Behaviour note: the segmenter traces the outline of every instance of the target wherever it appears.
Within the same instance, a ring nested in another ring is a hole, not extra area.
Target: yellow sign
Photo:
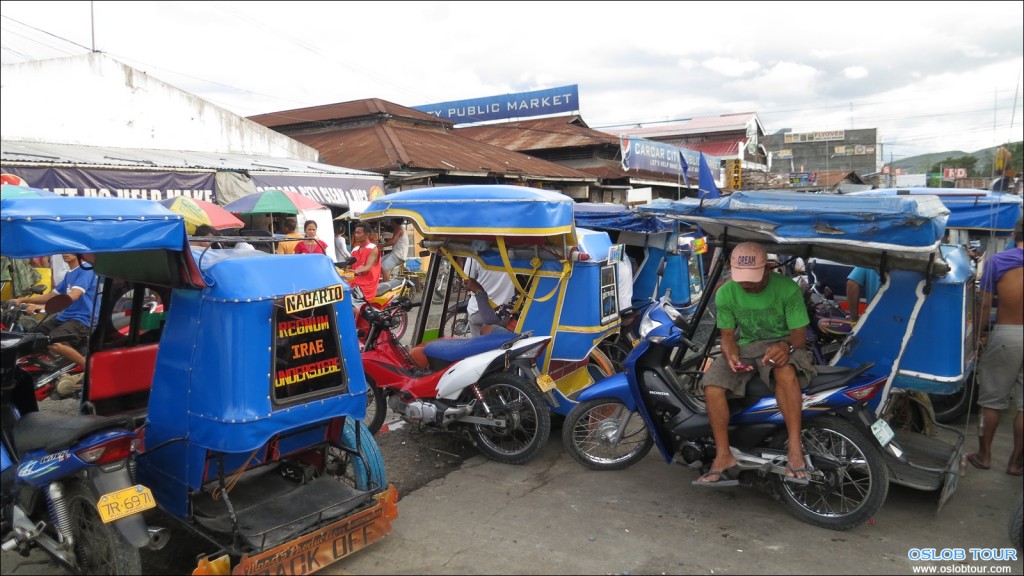
[[[342,301],[344,297],[343,283],[318,289],[312,291],[284,296],[285,310],[287,314],[292,314],[296,312],[324,305]]]
[[[150,489],[142,485],[137,485],[103,495],[97,503],[98,512],[103,522],[108,523],[136,514],[155,507],[156,503]]]
[[[738,190],[742,189],[742,173],[741,162],[738,160],[727,160],[726,163],[727,176],[729,180],[729,187],[734,190]]]

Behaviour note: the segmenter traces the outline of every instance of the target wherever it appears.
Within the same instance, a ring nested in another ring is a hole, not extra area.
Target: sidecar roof
[[[564,239],[570,245],[576,245],[573,230],[573,199],[558,192],[525,187],[504,185],[468,185],[427,188],[405,191],[386,195],[373,200],[361,214],[361,218],[369,220],[390,217],[408,217],[423,236],[443,239],[456,236],[487,239],[497,236],[507,237],[511,243],[516,238],[551,238],[559,243]]]
[[[171,286],[203,286],[190,252],[184,217],[153,201],[137,199],[47,196],[8,198],[0,200],[0,250],[6,257],[25,258],[65,253],[94,254],[96,273],[106,276]]]
[[[977,189],[921,188],[892,188],[869,190],[850,193],[859,196],[909,196],[932,195],[938,197],[950,211],[946,227],[950,229],[963,229],[993,231],[998,235],[1006,236],[1012,234],[1016,221],[1022,216],[1022,198],[1016,195]]]
[[[936,196],[849,196],[804,194],[787,191],[741,191],[714,200],[677,202],[656,200],[637,209],[656,212],[700,226],[708,235],[729,246],[746,241],[762,242],[770,252],[839,261],[853,265],[878,267],[884,258],[887,267],[932,272],[940,276],[949,270],[938,249],[943,241],[949,210]]]

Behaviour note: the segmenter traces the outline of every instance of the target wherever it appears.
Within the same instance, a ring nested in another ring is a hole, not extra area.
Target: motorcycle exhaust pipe
[[[146,547],[152,550],[162,550],[170,540],[170,535],[165,528],[159,527],[148,527],[149,538],[149,542]]]

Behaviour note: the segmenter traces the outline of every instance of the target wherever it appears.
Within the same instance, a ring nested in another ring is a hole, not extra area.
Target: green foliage
[[[949,168],[967,168],[968,172],[968,178],[979,175],[974,172],[974,168],[979,159],[971,155],[965,155],[960,157],[948,157],[940,162],[933,164],[928,173],[942,173],[943,170]]]
[[[992,162],[995,152],[1000,146],[996,146],[969,153],[957,150],[946,152],[928,154],[900,159],[893,162],[893,168],[902,168],[907,174],[932,173],[938,173],[940,167],[969,167],[969,177],[993,177]],[[1003,144],[1011,151],[1013,168],[1017,170],[1018,174],[1024,173],[1024,141]],[[974,159],[972,163],[960,163],[966,158]]]

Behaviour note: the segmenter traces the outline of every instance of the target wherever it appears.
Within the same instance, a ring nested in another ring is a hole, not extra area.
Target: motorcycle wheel
[[[597,470],[618,470],[626,468],[645,457],[653,446],[654,440],[640,413],[630,411],[620,402],[614,399],[596,398],[577,404],[568,414],[562,428],[562,443],[572,458],[587,468]],[[628,419],[621,439],[614,443],[609,437],[618,429],[622,416]]]
[[[366,376],[367,391],[366,400],[366,415],[363,421],[371,434],[376,434],[381,428],[385,420],[387,409],[386,398],[383,392],[375,383],[370,376]]]
[[[477,446],[489,459],[508,464],[522,464],[532,459],[547,442],[550,436],[551,424],[550,411],[539,389],[528,380],[507,372],[496,372],[485,376],[477,385],[491,411],[491,418],[506,418],[507,426],[500,428],[478,424],[470,425],[469,431]],[[479,409],[475,415],[483,416]],[[484,404],[478,401],[477,406]]]
[[[928,394],[934,411],[936,422],[947,424],[954,422],[972,409],[977,398],[977,385],[973,371],[958,391],[951,394]]]
[[[802,441],[805,454],[810,457],[813,469],[809,474],[811,483],[803,486],[785,482],[781,476],[773,475],[772,482],[776,493],[780,495],[793,515],[811,525],[834,530],[847,530],[863,524],[877,512],[884,503],[889,487],[889,472],[883,456],[874,440],[867,437],[848,421],[835,416],[822,416],[805,422],[802,431]],[[782,434],[779,448],[785,449],[787,439]]]
[[[621,336],[617,336],[612,338],[608,338],[602,341],[598,344],[598,348],[607,356],[611,363],[615,373],[623,371],[623,362],[632,350],[632,348],[626,344]]]
[[[458,311],[458,304],[450,307],[446,316],[446,321],[441,336],[459,338],[468,338],[471,336],[468,312],[464,309]]]
[[[325,458],[325,472],[342,480],[358,490],[371,491],[385,488],[387,484],[386,472],[382,455],[378,445],[366,425],[360,421],[347,418],[339,439],[341,448],[331,445],[327,446]],[[356,427],[360,428],[357,442]]]
[[[96,507],[99,497],[91,487],[81,482],[74,482],[68,486],[68,491],[65,497],[75,543],[74,553],[79,573],[120,575],[141,574],[141,562],[139,550],[129,543],[113,524],[105,524],[100,518]]]
[[[401,339],[405,334],[408,324],[408,314],[406,310],[400,308],[396,314],[399,319],[399,324],[393,328],[391,328],[391,331],[397,339]]]

